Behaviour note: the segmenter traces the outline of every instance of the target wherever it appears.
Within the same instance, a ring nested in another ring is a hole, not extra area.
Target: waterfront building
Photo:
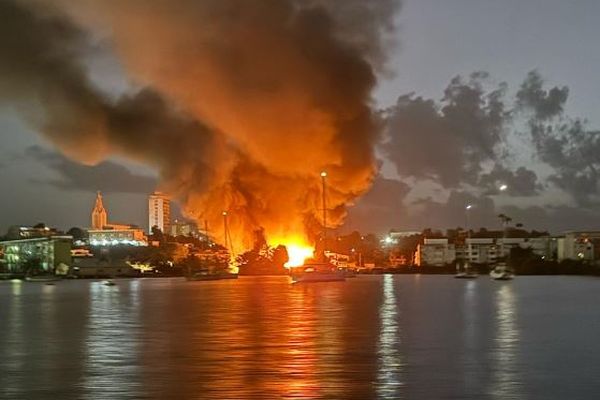
[[[474,264],[488,264],[496,262],[499,255],[499,249],[493,238],[469,238],[465,239],[466,245],[461,249],[464,254],[460,254],[457,248],[457,259],[465,259]]]
[[[449,243],[447,238],[425,238],[423,244],[419,244],[415,256],[415,264],[419,266],[443,266],[452,263],[456,258],[456,251],[454,243]]]
[[[570,231],[565,232],[564,239],[559,241],[557,248],[558,259],[562,260],[566,259],[593,262],[600,260],[600,231]]]
[[[154,192],[149,196],[148,207],[149,223],[148,232],[152,233],[152,228],[156,226],[164,233],[168,234],[170,231],[171,220],[170,222],[170,200],[166,195],[160,192]]]
[[[12,273],[22,273],[29,269],[42,270],[46,272],[53,272],[62,264],[69,266],[72,260],[71,256],[72,236],[50,236],[48,237],[43,237],[4,241],[0,242],[0,271]]]
[[[94,206],[92,210],[91,217],[91,228],[97,230],[104,229],[107,225],[108,218],[107,211],[103,204],[103,199],[99,190],[97,194]]]
[[[6,237],[7,239],[12,240],[47,237],[60,235],[59,234],[58,230],[54,228],[49,228],[42,224],[37,225],[32,227],[28,226],[19,226],[17,225],[9,227]]]
[[[143,230],[133,225],[116,225],[118,229],[111,228],[107,229],[90,229],[88,232],[90,245],[95,246],[109,246],[122,245],[147,246],[147,238]]]

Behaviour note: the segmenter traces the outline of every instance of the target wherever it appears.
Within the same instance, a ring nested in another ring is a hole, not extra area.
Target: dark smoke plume
[[[220,225],[222,210],[229,210],[231,232],[238,246],[248,248],[255,229],[263,228],[270,242],[293,237],[306,241],[320,214],[320,171],[328,170],[328,205],[332,225],[339,224],[345,214],[345,206],[368,188],[376,171],[373,149],[379,132],[372,113],[370,95],[376,81],[375,72],[384,70],[385,46],[390,37],[397,1],[357,2],[274,0],[246,1],[231,0],[177,1],[47,1],[17,2],[10,0],[0,3],[0,63],[2,99],[18,106],[23,115],[68,156],[87,163],[95,163],[114,152],[155,166],[160,172],[162,188],[180,200],[187,214]],[[110,31],[109,40],[135,86],[146,88],[112,101],[92,84],[83,63],[90,36],[100,36]]]

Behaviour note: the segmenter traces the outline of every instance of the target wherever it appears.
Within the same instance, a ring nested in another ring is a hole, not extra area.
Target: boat
[[[471,267],[470,263],[466,262],[464,266],[462,268],[457,263],[457,271],[454,277],[457,279],[474,279],[478,277],[478,273]]]
[[[117,284],[112,280],[106,280],[101,283],[105,286],[114,286]]]
[[[495,267],[490,271],[490,277],[495,280],[510,280],[514,278],[514,274],[512,270],[508,267],[506,263],[502,262],[498,263],[497,263]]]
[[[292,283],[315,282],[320,282],[343,281],[346,279],[346,274],[344,271],[340,271],[337,267],[330,263],[324,262],[316,262],[312,263],[306,263],[299,267],[295,267],[291,270],[290,275],[292,279]]]
[[[223,271],[211,272],[207,270],[202,270],[189,275],[185,278],[189,281],[209,281],[229,279],[237,279],[239,274]]]
[[[355,269],[349,268],[338,268],[338,270],[344,274],[345,278],[354,278],[356,277],[356,273]]]
[[[54,282],[60,280],[60,278],[54,275],[34,275],[32,276],[27,276],[26,275],[25,280],[29,282]]]

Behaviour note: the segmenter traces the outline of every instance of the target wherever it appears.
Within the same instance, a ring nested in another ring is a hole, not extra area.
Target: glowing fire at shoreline
[[[311,247],[293,244],[286,245],[289,257],[289,261],[285,265],[286,268],[294,267],[298,266],[303,265],[306,259],[312,257],[314,252],[313,248]]]
[[[291,268],[303,265],[307,258],[313,257],[314,253],[314,248],[306,243],[304,240],[297,238],[287,239],[273,240],[272,243],[280,244],[286,246],[289,258],[289,261],[283,265],[287,268]]]

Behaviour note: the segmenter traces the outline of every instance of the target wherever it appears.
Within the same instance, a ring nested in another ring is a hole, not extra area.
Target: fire
[[[293,244],[286,245],[289,257],[289,261],[284,266],[288,268],[303,265],[306,259],[313,256],[314,249],[308,246]]]
[[[278,245],[282,245],[286,246],[289,258],[289,261],[285,265],[286,268],[289,268],[303,265],[307,258],[313,257],[314,253],[314,248],[306,243],[302,238],[295,237],[291,238],[285,238],[277,240],[273,240],[270,242]]]

